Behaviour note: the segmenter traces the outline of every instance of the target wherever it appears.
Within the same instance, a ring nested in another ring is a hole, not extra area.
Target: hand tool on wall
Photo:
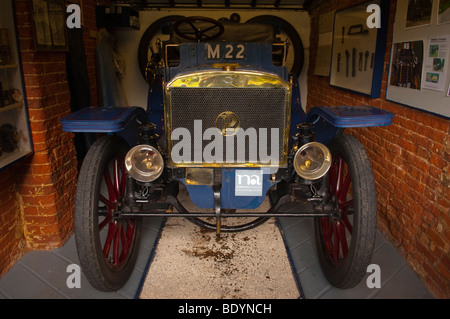
[[[355,77],[356,75],[356,56],[357,52],[356,48],[353,48],[352,53],[352,77]]]
[[[359,71],[363,71],[363,52],[359,52],[358,68]]]
[[[345,51],[346,59],[346,77],[350,76],[349,75],[349,58],[350,54],[348,50]]]
[[[358,25],[353,25],[349,27],[347,34],[348,35],[355,35],[368,34],[369,30],[364,28],[363,24],[356,24]]]
[[[341,56],[341,53],[339,52],[337,56],[337,72],[340,72]]]
[[[2,82],[0,82],[0,108],[4,107],[5,106],[4,103],[4,97],[3,93]]]
[[[365,53],[365,58],[364,67],[364,71],[368,70],[367,69],[368,58],[370,54],[369,51],[366,50]]]

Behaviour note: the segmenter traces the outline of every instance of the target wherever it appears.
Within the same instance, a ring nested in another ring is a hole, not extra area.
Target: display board
[[[348,90],[375,98],[380,97],[386,39],[387,21],[389,9],[389,0],[381,0],[362,3],[355,6],[340,10],[335,13],[333,38],[332,60],[330,72],[330,85]],[[367,9],[369,5],[377,5],[380,9],[380,27],[373,27],[368,25],[367,20],[370,19],[371,11]]]
[[[397,0],[390,64],[386,94],[386,100],[424,110],[450,119],[450,60],[450,0],[429,0],[425,1]]]

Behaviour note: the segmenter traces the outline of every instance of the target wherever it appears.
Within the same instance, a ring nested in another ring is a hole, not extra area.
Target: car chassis
[[[141,217],[182,217],[215,233],[244,231],[258,226],[274,217],[313,217],[318,254],[325,276],[337,288],[350,288],[358,284],[364,276],[372,254],[376,230],[376,191],[370,162],[362,146],[355,137],[343,133],[344,128],[391,125],[393,114],[370,106],[315,107],[306,115],[300,104],[298,79],[286,68],[287,43],[255,39],[254,34],[259,32],[267,36],[267,26],[238,23],[224,23],[205,17],[178,18],[173,26],[173,39],[160,43],[160,51],[149,59],[145,73],[154,107],[146,111],[140,107],[91,107],[75,112],[61,120],[65,131],[80,133],[106,133],[91,146],[80,169],[75,206],[75,231],[78,254],[86,277],[95,288],[106,291],[116,291],[127,281],[134,267],[139,247]],[[257,117],[259,107],[280,124],[282,145],[281,160],[273,166],[258,162],[232,163],[174,162],[172,157],[173,143],[171,136],[178,121],[185,124],[199,117],[206,120],[211,112],[217,131],[240,129],[235,123],[246,120],[258,125],[268,119]],[[247,196],[234,193],[238,177],[253,171],[261,181],[261,195]],[[178,198],[180,183],[186,187],[191,198],[197,206],[211,209],[209,213],[187,211]],[[253,218],[238,225],[224,225],[223,218]],[[267,211],[257,211],[265,196],[269,197],[271,208]],[[271,100],[265,104],[264,98],[253,103],[262,93]],[[244,114],[249,107],[254,114],[237,117],[236,113]],[[281,92],[284,100],[269,98]],[[231,86],[228,82],[235,80],[245,82]],[[224,108],[222,100],[226,102],[234,111]],[[244,106],[233,106],[241,100],[245,100]],[[226,29],[234,31],[227,38]]]

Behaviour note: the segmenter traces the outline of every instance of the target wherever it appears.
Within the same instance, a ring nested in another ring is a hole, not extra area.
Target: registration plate
[[[222,43],[218,44],[205,44],[206,54],[206,58],[213,60],[242,60],[246,59],[247,50],[245,44],[225,44]]]
[[[235,196],[262,196],[263,184],[263,177],[262,170],[235,170]]]

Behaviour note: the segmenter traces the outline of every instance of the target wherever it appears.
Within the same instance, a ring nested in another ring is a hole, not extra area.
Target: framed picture
[[[415,90],[421,90],[422,71],[424,58],[424,46],[423,41],[411,41],[409,42],[394,43],[392,53],[392,61],[389,83],[392,86],[402,87]]]
[[[383,72],[385,49],[386,51],[386,38],[387,22],[389,11],[389,0],[378,0],[361,4],[338,11],[335,14],[333,37],[332,59],[330,73],[330,85],[336,87],[349,90],[364,95],[374,98],[379,98],[381,91],[381,83]],[[370,28],[367,21],[372,14],[367,9],[370,4],[377,4],[380,9],[380,28]]]
[[[66,29],[66,14],[63,0],[32,0],[32,11],[34,36],[36,49],[42,51],[67,51],[68,47]]]
[[[450,0],[439,0],[438,19],[438,24],[441,24],[450,23]]]
[[[397,0],[396,5],[387,87],[386,92],[386,100],[441,116],[450,119],[450,101],[448,89],[450,85],[450,25],[449,21],[450,9],[450,0],[421,1],[420,7],[415,7],[417,12],[425,12],[424,17],[431,15],[431,19],[425,18],[412,19],[412,5],[419,2],[410,0]],[[413,28],[410,24],[413,19],[416,23]],[[430,15],[428,9],[433,2]]]
[[[415,0],[408,0],[407,14],[406,19],[406,28],[418,27],[423,26],[430,25],[431,21],[432,10],[433,0],[423,0],[419,1]]]

